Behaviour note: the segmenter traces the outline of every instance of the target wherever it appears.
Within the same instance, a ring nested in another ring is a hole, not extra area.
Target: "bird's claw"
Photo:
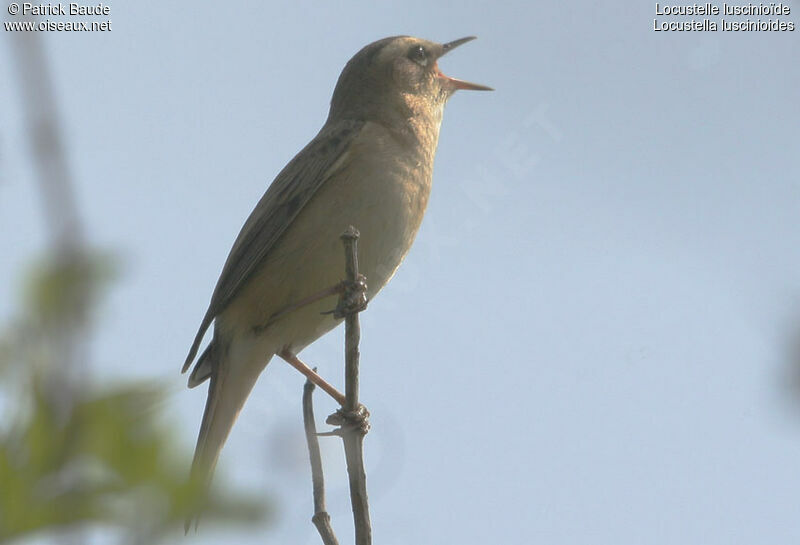
[[[361,312],[367,308],[368,302],[366,294],[368,289],[365,276],[360,274],[354,282],[344,281],[342,283],[343,289],[336,307],[330,311],[323,312],[323,314],[332,314],[335,319],[341,319],[349,315]]]
[[[364,405],[359,404],[358,408],[354,411],[347,411],[343,408],[330,415],[326,420],[327,425],[339,426],[339,429],[329,433],[339,435],[350,432],[357,432],[364,436],[370,429],[369,418],[370,414]]]

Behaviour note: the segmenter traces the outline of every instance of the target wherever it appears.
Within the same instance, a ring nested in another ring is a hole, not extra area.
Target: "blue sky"
[[[101,313],[92,353],[98,383],[125,378],[156,378],[172,389],[169,411],[188,447],[195,440],[206,392],[185,390],[179,370],[227,253],[245,218],[276,173],[320,129],[339,70],[361,46],[387,35],[410,34],[438,41],[480,36],[440,62],[446,74],[496,87],[494,94],[460,92],[448,103],[442,128],[429,210],[415,245],[398,274],[362,317],[362,399],[373,414],[366,454],[376,543],[411,543],[798,543],[800,531],[796,510],[800,478],[800,419],[788,383],[799,354],[793,351],[800,328],[800,139],[798,32],[654,32],[655,3],[492,4],[466,1],[454,4],[409,1],[389,7],[372,3],[279,5],[270,3],[111,3],[111,33],[48,33],[45,37],[82,212],[91,241],[120,255],[125,272]],[[276,501],[279,520],[262,536],[260,531],[205,527],[193,542],[316,543],[300,413],[301,377],[280,362],[272,362],[251,397],[222,456],[218,477]],[[21,266],[45,248],[43,224],[23,132],[9,41],[4,35],[0,64],[0,319],[13,313]],[[346,480],[339,444],[330,439],[323,444],[329,487],[329,507],[342,543],[351,540]],[[342,331],[336,331],[309,347],[302,356],[341,385]],[[316,412],[323,416],[335,407],[319,396]]]

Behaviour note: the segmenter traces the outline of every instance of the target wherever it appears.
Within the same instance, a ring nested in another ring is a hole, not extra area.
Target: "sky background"
[[[790,32],[654,32],[655,3],[483,3],[466,0],[456,3],[407,1],[389,7],[373,3],[115,2],[110,11],[111,33],[44,33],[81,212],[92,244],[118,254],[124,272],[101,310],[91,356],[97,384],[132,378],[157,379],[172,391],[167,410],[188,449],[194,444],[206,396],[205,388],[189,391],[179,371],[231,245],[252,207],[284,164],[313,137],[325,119],[332,88],[345,62],[365,44],[388,35],[409,34],[443,42],[469,35],[480,36],[440,62],[445,74],[496,87],[495,93],[457,93],[445,108],[429,209],[414,247],[394,279],[362,316],[361,397],[373,415],[365,446],[375,543],[745,544],[800,543],[800,396],[796,397],[800,363],[800,107],[800,29]],[[312,523],[311,489],[300,413],[301,376],[275,360],[256,387],[222,455],[217,478],[274,501],[278,516],[268,529],[202,526],[191,543],[319,543]],[[44,224],[24,129],[10,37],[2,36],[0,57],[0,321],[16,310],[23,266],[46,249]],[[331,515],[341,543],[351,542],[351,520],[340,443],[323,439]],[[342,385],[342,331],[335,331],[301,354],[335,384]],[[336,407],[320,394],[315,407],[321,419]],[[800,24],[797,2],[784,2],[794,13],[781,19]],[[175,543],[188,543],[176,527]]]

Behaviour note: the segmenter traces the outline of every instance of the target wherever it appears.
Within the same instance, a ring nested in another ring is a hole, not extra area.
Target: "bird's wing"
[[[283,233],[311,198],[332,174],[342,168],[347,160],[346,152],[365,122],[352,120],[346,120],[331,124],[326,124],[317,136],[286,165],[267,190],[245,223],[232,248],[213,293],[209,307],[204,317],[182,370],[186,371],[196,356],[200,343],[212,321],[230,302],[239,290],[249,279]]]

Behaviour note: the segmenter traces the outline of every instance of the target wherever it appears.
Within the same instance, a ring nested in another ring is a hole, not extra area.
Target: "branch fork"
[[[324,479],[318,437],[335,435],[343,439],[350,489],[351,502],[354,518],[356,545],[371,545],[371,527],[363,455],[363,440],[369,429],[369,412],[359,401],[359,348],[360,336],[359,313],[367,307],[367,289],[366,278],[358,273],[357,242],[360,233],[351,225],[341,236],[345,248],[346,280],[334,287],[324,291],[326,297],[335,288],[340,295],[339,302],[331,314],[338,319],[344,318],[346,331],[345,336],[345,394],[343,395],[287,349],[278,354],[307,377],[303,395],[303,415],[312,473],[313,492],[315,513],[312,518],[324,545],[338,545],[325,505]],[[316,383],[340,404],[341,408],[327,418],[326,423],[339,427],[330,432],[317,433],[314,418],[312,393]],[[308,298],[300,303],[307,304]]]

